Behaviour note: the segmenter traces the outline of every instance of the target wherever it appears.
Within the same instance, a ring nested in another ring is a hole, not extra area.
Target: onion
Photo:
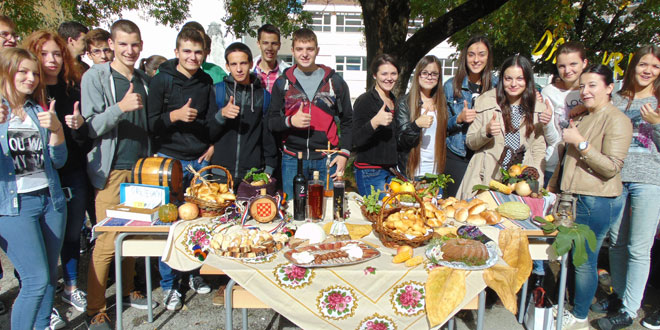
[[[185,203],[179,207],[178,210],[179,215],[181,219],[186,220],[190,220],[195,219],[198,217],[199,213],[199,209],[196,204],[190,203]]]

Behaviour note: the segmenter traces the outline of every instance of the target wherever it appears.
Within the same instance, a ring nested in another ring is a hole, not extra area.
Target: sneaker
[[[92,316],[87,318],[87,326],[89,330],[112,330],[112,328],[110,324],[110,319],[106,313],[100,312]]]
[[[605,317],[598,320],[598,325],[601,330],[617,330],[625,328],[633,324],[633,320],[625,311],[621,311],[617,313],[617,314]]]
[[[163,292],[164,298],[163,303],[166,307],[168,310],[172,310],[173,311],[182,308],[181,295],[177,290],[166,290],[164,291]]]
[[[53,308],[51,313],[50,320],[50,324],[49,329],[52,330],[61,329],[65,327],[66,323],[62,318],[59,313],[55,308]]]
[[[611,315],[616,314],[622,306],[622,300],[618,298],[617,294],[612,294],[594,303],[590,306],[590,310],[596,313]]]
[[[658,330],[660,329],[660,309],[657,309],[649,315],[644,318],[641,323],[643,326],[649,329]]]
[[[123,296],[123,307],[132,307],[144,310],[148,309],[147,298],[138,291],[133,291],[127,296]],[[152,308],[155,308],[158,304],[154,301],[152,301]]]
[[[55,289],[55,293],[58,294],[62,293],[64,290],[64,284],[62,282],[58,282]]]
[[[583,319],[581,320],[577,318],[571,313],[567,313],[563,316],[562,323],[562,329],[565,330],[589,330],[589,326],[588,319]]]
[[[67,303],[74,307],[78,312],[84,312],[87,306],[86,293],[81,290],[76,288],[73,292],[67,293],[65,289],[61,296],[63,302]]]
[[[211,289],[209,285],[205,283],[202,277],[200,276],[195,276],[191,275],[189,278],[189,287],[199,294],[207,294],[211,292]]]

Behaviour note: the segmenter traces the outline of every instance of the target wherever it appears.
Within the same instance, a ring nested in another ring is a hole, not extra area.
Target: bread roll
[[[483,217],[488,225],[491,225],[499,223],[501,221],[501,217],[499,213],[499,212],[492,210],[487,210],[485,211],[480,213],[480,216]]]
[[[486,224],[487,223],[485,219],[479,215],[470,215],[467,219],[467,223],[471,225],[477,226],[481,226]]]
[[[477,205],[486,203],[484,201],[477,198],[474,198],[468,202],[468,207],[471,207]]]
[[[464,200],[460,200],[453,204],[454,207],[458,210],[460,208],[469,208],[469,206],[468,202]]]
[[[447,206],[449,207],[444,208],[444,210],[443,210],[446,216],[450,218],[454,218],[455,217],[455,213],[456,209],[452,206]]]
[[[469,208],[469,214],[472,215],[476,215],[486,210],[487,208],[487,204],[486,204],[482,202],[482,203],[474,205],[473,206]]]
[[[442,208],[446,208],[449,207],[455,203],[457,201],[454,199],[449,199],[448,197],[448,199],[440,203],[440,205]]]
[[[468,219],[469,214],[469,210],[465,208],[461,208],[456,210],[454,218],[459,221],[464,222]]]

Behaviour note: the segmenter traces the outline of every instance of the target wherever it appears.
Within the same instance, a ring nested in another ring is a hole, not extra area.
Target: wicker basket
[[[372,213],[368,212],[365,205],[364,207],[363,203],[361,206],[360,204],[360,209],[363,216],[370,222],[374,224],[377,223],[380,212]],[[389,216],[390,214],[395,212],[395,208],[386,208],[386,212],[385,217]]]
[[[203,217],[214,217],[223,214],[226,208],[235,202],[230,200],[223,203],[219,203],[200,199],[196,195],[197,191],[191,188],[191,195],[185,195],[185,201],[196,204],[200,210],[200,215]],[[226,168],[218,165],[210,165],[199,169],[191,181],[190,187],[194,187],[198,179],[200,179],[200,174],[214,168],[223,170],[226,174],[227,180],[227,184],[229,191],[232,191],[233,181],[231,174]],[[202,184],[207,184],[206,180],[202,179]]]
[[[411,208],[418,209],[420,216],[425,224],[427,221],[425,214],[421,208],[402,206],[398,206],[390,208],[382,207],[376,222],[372,225],[374,230],[383,244],[387,247],[391,248],[395,248],[402,245],[408,245],[414,248],[424,245],[432,236],[433,232],[431,231],[423,236],[416,237],[411,239],[402,234],[397,233],[390,229],[384,226],[385,219],[392,213]],[[410,195],[414,197],[420,205],[423,205],[421,198],[414,193],[400,192],[391,195],[384,199],[383,205],[388,205],[391,199],[395,198],[400,195]]]

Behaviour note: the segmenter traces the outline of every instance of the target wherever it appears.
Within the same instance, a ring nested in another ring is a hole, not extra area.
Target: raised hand
[[[129,88],[123,98],[118,104],[119,107],[122,112],[129,112],[138,110],[143,108],[143,104],[142,99],[140,94],[134,92],[134,86],[131,82]]]
[[[59,132],[62,128],[61,124],[57,117],[55,110],[55,100],[50,102],[49,111],[41,112],[37,113],[37,117],[39,121],[40,126],[47,129],[53,133]]]
[[[0,103],[0,124],[6,122],[9,116],[9,112],[7,106],[3,104]]]
[[[569,127],[565,128],[562,133],[562,137],[565,142],[566,143],[571,144],[577,147],[579,143],[585,141],[584,137],[581,134],[578,130],[573,120],[570,120],[569,125]]]
[[[486,126],[486,130],[489,135],[493,136],[500,135],[501,133],[501,126],[497,118],[497,112],[493,112],[493,116]]]
[[[80,128],[83,124],[84,123],[84,119],[81,114],[80,111],[80,107],[79,109],[80,102],[76,101],[74,104],[73,114],[65,116],[65,124],[70,128],[76,130]]]
[[[644,120],[650,124],[654,125],[660,123],[660,107],[656,109],[653,109],[650,103],[648,103],[643,105],[640,109],[640,113],[643,120]]]
[[[192,98],[189,98],[186,104],[185,104],[180,108],[171,112],[170,113],[170,120],[173,122],[180,121],[187,122],[191,122],[195,120],[197,115],[197,110],[191,107]]]
[[[240,111],[240,107],[239,107],[235,105],[234,96],[230,96],[230,97],[229,101],[227,105],[221,109],[222,116],[229,119],[233,119],[235,118],[239,115]]]
[[[428,113],[431,109],[431,107],[428,107],[422,114],[422,115],[415,120],[416,125],[421,128],[428,128],[432,125],[435,118],[434,116],[428,115]]]
[[[380,126],[389,126],[393,119],[393,117],[392,113],[386,110],[386,104],[383,104],[383,105],[378,112],[371,120],[371,124],[373,128],[374,129],[375,129]]]
[[[476,117],[476,112],[474,109],[470,109],[468,108],[468,104],[466,100],[464,100],[464,106],[461,112],[457,118],[457,123],[472,123]]]
[[[336,165],[336,169],[334,174],[330,175],[333,181],[341,180],[344,174],[345,167],[347,162],[347,158],[342,156],[336,155],[329,165],[330,168],[335,165]]]
[[[551,122],[553,113],[552,107],[551,106],[549,100],[545,100],[545,107],[544,111],[540,114],[539,115],[539,121],[545,125],[546,125]]]
[[[303,105],[301,102],[299,109],[291,118],[291,123],[294,127],[301,128],[305,128],[310,126],[311,120],[311,114],[305,113],[303,111]]]

